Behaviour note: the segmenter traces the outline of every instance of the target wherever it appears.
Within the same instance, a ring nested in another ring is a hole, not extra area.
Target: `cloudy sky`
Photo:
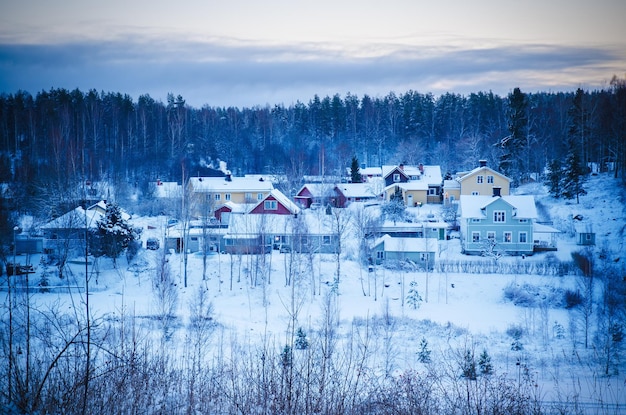
[[[306,103],[316,94],[321,96],[339,94],[383,96],[392,91],[400,94],[410,89],[437,95],[447,92],[466,93],[490,90],[504,96],[517,86],[525,92],[605,88],[613,75],[626,77],[626,1],[622,0],[435,0],[321,0],[309,1],[287,0],[183,0],[179,1],[141,0],[0,0],[0,92],[12,93],[22,88],[34,95],[43,89],[59,88],[121,92],[136,98],[143,93],[165,102],[167,93],[181,94],[191,106],[245,106]]]

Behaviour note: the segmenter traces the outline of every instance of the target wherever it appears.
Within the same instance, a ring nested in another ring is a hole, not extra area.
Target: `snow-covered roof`
[[[155,196],[158,198],[178,198],[182,197],[182,186],[176,182],[162,182],[158,181],[155,187]]]
[[[250,211],[254,210],[258,206],[265,202],[269,197],[272,197],[289,210],[292,214],[296,214],[300,213],[301,209],[278,189],[273,189],[264,199],[260,201],[249,210]]]
[[[533,232],[536,233],[560,233],[561,231],[551,226],[543,224],[535,223],[533,225]]]
[[[393,188],[398,187],[406,191],[416,191],[420,190],[423,191],[427,191],[429,186],[427,182],[421,181],[411,181],[407,182],[401,182],[393,183],[386,187],[385,190],[386,191]]]
[[[428,184],[433,185],[441,185],[443,178],[440,166],[436,165],[422,165],[420,170],[420,166],[409,166],[405,165],[400,169],[400,166],[391,165],[382,166],[382,176],[387,177],[393,170],[398,169],[400,170],[409,178],[415,177],[419,178],[416,180],[424,181]]]
[[[231,211],[233,213],[245,213],[249,211],[250,211],[251,207],[256,206],[252,204],[238,203],[236,203],[231,201],[227,201],[221,205],[215,210],[219,210],[223,207],[228,207]]]
[[[298,194],[306,188],[310,192],[313,197],[317,198],[327,196],[331,196],[335,194],[333,192],[335,185],[330,183],[305,183],[300,189],[297,193]]]
[[[364,168],[359,168],[359,173],[364,176],[369,176],[373,177],[382,176],[382,168],[380,167],[368,167]]]
[[[454,179],[450,180],[444,180],[443,188],[451,190],[452,189],[460,189],[461,187],[461,185],[459,181]]]
[[[491,174],[499,176],[510,182],[512,180],[511,179],[495,170],[487,166],[479,166],[468,172],[461,172],[457,173],[457,177],[458,177],[460,181],[462,181],[471,176],[472,176],[477,173],[482,171],[486,173],[491,173]]]
[[[375,187],[368,183],[343,183],[336,186],[346,198],[373,198],[377,196]]]
[[[483,218],[484,214],[483,209],[500,199],[504,201],[516,209],[516,219],[536,219],[538,215],[535,204],[534,196],[528,195],[509,195],[496,197],[481,195],[461,195],[460,200],[460,213],[462,218]]]
[[[106,202],[102,201],[92,205],[85,210],[83,207],[79,206],[73,210],[59,217],[48,222],[41,227],[43,229],[79,229],[87,227],[90,228],[95,228],[98,221],[104,218],[106,211]],[[130,220],[130,215],[120,208],[122,219],[126,220]]]
[[[226,177],[193,177],[188,180],[195,192],[247,192],[270,191],[275,188],[271,182],[255,178],[237,177],[230,176],[230,180]]]
[[[303,233],[307,233],[313,235],[319,234],[328,235],[333,233],[333,217],[325,214],[321,211],[312,212],[307,210],[298,215],[250,215],[252,214],[230,215],[227,234],[232,236],[236,235],[257,234],[261,233],[268,234],[287,234],[292,233],[294,229],[298,229]]]
[[[438,244],[434,239],[430,238],[393,237],[387,234],[386,234],[385,235],[377,239],[375,243],[375,247],[383,244],[383,248],[385,252],[438,252]]]

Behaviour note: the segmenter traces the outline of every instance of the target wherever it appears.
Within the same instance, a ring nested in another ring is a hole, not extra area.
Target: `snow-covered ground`
[[[557,400],[557,389],[564,397],[579,395],[580,402],[603,401],[621,405],[622,411],[626,408],[626,365],[623,344],[613,376],[604,376],[599,360],[599,353],[592,344],[586,350],[582,344],[580,328],[574,328],[577,312],[552,302],[546,306],[523,307],[506,300],[504,293],[507,288],[535,287],[540,297],[568,289],[577,290],[579,277],[571,275],[548,275],[423,272],[391,270],[378,266],[371,272],[350,259],[353,240],[349,237],[341,267],[340,281],[334,292],[340,333],[347,333],[353,325],[393,315],[394,356],[385,365],[399,371],[409,368],[424,370],[424,365],[417,360],[420,340],[425,337],[435,358],[445,359],[456,351],[469,347],[478,353],[488,350],[497,372],[519,377],[520,361],[540,388],[545,401]],[[269,283],[252,285],[249,278],[250,258],[233,256],[234,266],[231,274],[231,256],[223,254],[208,255],[207,279],[202,279],[203,259],[200,254],[189,254],[187,266],[187,287],[184,286],[184,263],[182,255],[169,253],[168,258],[179,296],[172,339],[184,340],[184,328],[189,319],[189,305],[200,290],[206,291],[214,308],[213,319],[225,333],[260,342],[270,334],[284,342],[295,304],[299,305],[296,326],[314,331],[321,320],[328,295],[332,290],[336,264],[334,255],[316,256],[311,263],[303,262],[294,288],[285,284],[285,265],[288,255],[272,251]],[[625,264],[626,260],[626,209],[624,193],[609,175],[591,176],[586,185],[588,192],[577,205],[575,201],[553,200],[539,184],[522,186],[516,193],[535,195],[541,213],[563,232],[558,237],[558,252],[540,253],[526,258],[504,257],[499,260],[502,264],[524,261],[542,263],[555,260],[571,261],[571,252],[582,250],[575,243],[573,216],[579,215],[585,223],[590,223],[597,236],[596,245],[591,248],[597,257],[602,249],[610,252],[613,263]],[[115,268],[110,260],[99,259],[97,276],[90,281],[90,307],[95,316],[114,315],[128,309],[140,320],[158,313],[151,284],[162,250],[156,251],[141,250],[131,265],[122,257]],[[165,219],[161,217],[133,217],[132,224],[143,228],[142,239],[163,237]],[[440,259],[483,262],[486,258],[462,256],[458,239],[439,242],[445,247]],[[34,295],[33,301],[39,305],[59,301],[69,304],[81,293],[61,293],[53,291]],[[408,300],[411,281],[417,282],[417,289],[423,301],[414,309]],[[70,285],[83,286],[84,264],[71,264],[76,281]],[[426,206],[411,213],[422,218],[431,213],[439,215],[439,207]],[[515,339],[511,334],[521,328],[521,338]],[[517,340],[520,350],[513,350],[512,344]]]

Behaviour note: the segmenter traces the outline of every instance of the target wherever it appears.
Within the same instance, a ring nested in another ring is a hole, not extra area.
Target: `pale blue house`
[[[511,255],[532,255],[534,251],[534,225],[537,218],[537,212],[533,196],[526,195],[514,196],[488,196],[460,195],[460,226],[462,251],[466,254],[485,254],[490,252],[505,253]]]

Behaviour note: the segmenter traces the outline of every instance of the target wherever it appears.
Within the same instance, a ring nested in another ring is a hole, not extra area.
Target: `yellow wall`
[[[461,180],[461,195],[472,195],[474,191],[481,195],[489,196],[493,194],[493,187],[501,187],[501,196],[510,195],[510,185],[509,180],[491,170],[480,170]],[[487,183],[487,176],[494,176],[494,183]],[[483,176],[483,183],[477,183],[477,176],[481,175]]]

